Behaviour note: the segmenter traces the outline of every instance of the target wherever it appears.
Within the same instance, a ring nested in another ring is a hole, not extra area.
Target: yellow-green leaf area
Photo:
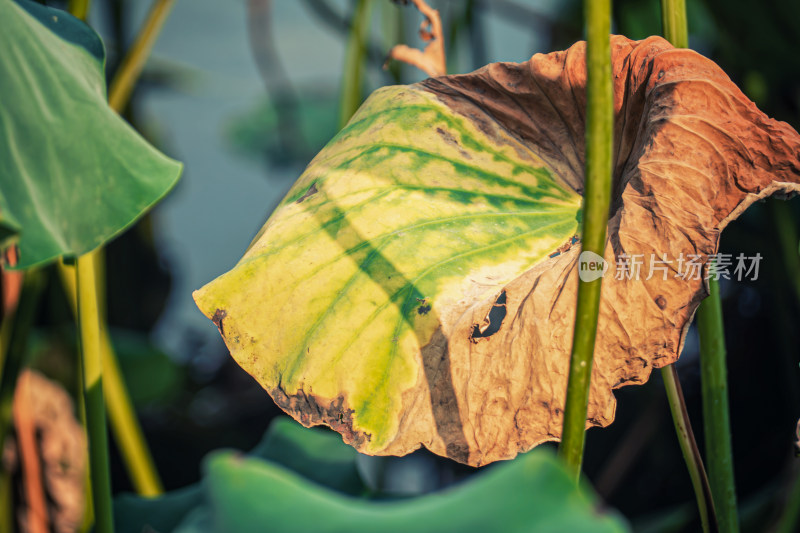
[[[352,432],[365,438],[361,451],[378,453],[393,439],[404,410],[403,394],[422,379],[420,351],[440,327],[446,337],[456,311],[499,294],[504,285],[543,260],[577,234],[581,197],[556,179],[535,152],[500,127],[483,127],[450,109],[433,94],[417,86],[395,86],[376,91],[341,132],[314,159],[267,222],[237,266],[194,294],[199,307],[219,325],[233,357],[278,400],[277,391],[289,398],[295,396],[339,409],[327,418],[351,425]],[[292,414],[304,421],[316,424],[320,419]]]

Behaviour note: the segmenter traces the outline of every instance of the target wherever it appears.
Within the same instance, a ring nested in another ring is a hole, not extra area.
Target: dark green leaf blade
[[[114,507],[115,529],[116,533],[140,533],[144,531],[156,531],[163,533],[173,531],[193,511],[201,508],[204,504],[203,491],[199,483],[176,491],[172,491],[157,498],[145,498],[130,494],[123,494],[115,498]]]
[[[19,228],[20,268],[26,268],[64,256],[81,255],[103,244],[127,228],[171,189],[179,177],[181,166],[152,147],[107,105],[103,71],[104,55],[99,38],[83,23],[63,12],[30,4],[0,0],[4,15],[0,20],[0,93],[3,97],[0,107],[0,211]]]

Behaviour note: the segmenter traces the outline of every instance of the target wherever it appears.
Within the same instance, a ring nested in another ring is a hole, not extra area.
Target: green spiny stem
[[[700,338],[700,357],[705,446],[709,477],[720,529],[724,533],[735,533],[739,531],[731,445],[725,344],[721,303],[718,282],[713,279],[709,279],[710,296],[701,303],[697,313]]]
[[[587,98],[586,163],[582,234],[582,249],[602,256],[605,246],[611,190],[613,135],[613,93],[610,46],[610,0],[585,0],[584,6],[587,19]],[[602,277],[590,282],[579,281],[577,307],[561,444],[559,452],[577,481],[582,463],[588,402],[602,281]]]
[[[111,500],[111,489],[102,376],[102,364],[101,331],[96,288],[94,256],[91,252],[78,258],[76,263],[78,316],[81,351],[81,363],[83,378],[83,390],[89,448],[91,481],[93,489],[92,494],[95,513],[95,531],[99,533],[113,533],[113,512]]]
[[[677,372],[674,365],[669,365],[661,370],[676,432],[679,442],[690,476],[696,497],[703,530],[706,533],[719,531],[710,487],[688,415]]]
[[[373,3],[368,0],[359,0],[354,12],[350,35],[348,39],[347,51],[340,104],[340,127],[346,125],[350,118],[361,105],[363,97],[363,69],[367,51],[366,42],[368,34],[371,9]]]
[[[695,439],[684,400],[676,368],[672,364],[661,369],[663,379],[677,436],[692,482],[704,531],[718,531],[718,523],[708,478]],[[688,25],[684,0],[661,0],[663,33],[665,37],[677,48],[688,48]]]

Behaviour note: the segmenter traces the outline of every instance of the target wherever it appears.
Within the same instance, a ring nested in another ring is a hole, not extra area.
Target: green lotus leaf
[[[17,240],[19,230],[19,224],[7,213],[4,214],[2,210],[3,205],[0,205],[0,250],[4,249]]]
[[[100,38],[85,24],[64,12],[27,1],[0,0],[0,95],[0,242],[11,231],[18,232],[19,268],[26,268],[64,256],[77,256],[92,250],[119,234],[165,195],[177,181],[182,167],[153,148],[107,105],[104,75],[105,52]]]
[[[334,533],[358,530],[382,532],[470,532],[501,531],[509,533],[535,531],[590,532],[620,532],[629,530],[617,516],[598,513],[589,490],[576,485],[555,456],[543,450],[536,450],[518,460],[479,474],[461,485],[419,498],[390,502],[374,502],[351,498],[313,485],[291,471],[260,459],[239,457],[229,452],[218,452],[207,458],[205,486],[209,504],[206,512],[213,527],[200,530],[212,532],[235,531],[242,533],[263,531],[265,527],[277,532],[313,531]]]
[[[395,501],[358,498],[352,490],[354,450],[348,460],[342,442],[333,442],[321,431],[298,430],[297,424],[278,419],[272,423],[262,443],[248,455],[227,451],[212,452],[204,461],[204,476],[200,483],[155,498],[121,495],[115,499],[115,519],[117,530],[123,533],[156,530],[160,532],[245,532],[252,531],[297,532],[342,532],[355,530],[388,532],[413,530],[422,532],[523,531],[615,532],[629,530],[620,516],[606,511],[600,513],[592,489],[584,484],[576,485],[559,460],[547,450],[536,450],[515,460],[474,476],[457,486],[420,497]]]
[[[374,93],[339,134],[314,158],[235,267],[195,293],[199,308],[217,324],[234,359],[270,393],[276,403],[304,425],[326,424],[343,434],[344,440],[366,454],[405,454],[421,446],[473,466],[511,457],[540,443],[560,438],[574,319],[580,249],[578,232],[583,185],[585,113],[585,42],[566,51],[534,56],[529,62],[491,64],[471,74],[434,78],[415,85],[383,88]],[[702,275],[718,245],[720,231],[755,200],[777,193],[789,194],[800,190],[800,136],[788,125],[769,119],[755,107],[714,63],[691,51],[675,49],[659,37],[636,42],[614,35],[611,45],[615,85],[615,137],[614,186],[605,260],[609,268],[604,281],[587,426],[608,425],[615,415],[614,387],[645,382],[653,368],[676,361],[695,309],[707,292],[705,277],[681,275],[681,263],[694,257]],[[665,261],[658,271],[626,276],[620,257]]]
[[[273,469],[285,468],[306,479],[310,492],[320,491],[322,487],[343,494],[358,496],[366,494],[367,489],[361,480],[356,465],[357,452],[342,442],[335,433],[321,429],[307,430],[286,417],[278,417],[271,422],[260,443],[248,453],[248,457],[261,459]],[[123,533],[139,533],[143,531],[155,530],[163,533],[186,530],[188,524],[207,515],[209,510],[207,493],[201,482],[178,490],[169,492],[157,498],[146,497],[130,494],[123,494],[115,498],[114,508],[116,531]],[[274,512],[279,515],[283,513],[291,514],[291,510],[275,508]],[[266,487],[259,487],[257,491],[273,490]]]

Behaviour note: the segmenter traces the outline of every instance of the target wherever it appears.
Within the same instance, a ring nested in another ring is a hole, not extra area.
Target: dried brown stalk
[[[25,521],[27,526],[26,530],[32,533],[45,533],[49,532],[48,519],[48,511],[42,479],[42,468],[36,436],[36,422],[32,402],[32,394],[31,373],[23,372],[19,378],[16,390],[13,410],[18,442],[20,461],[27,505]]]
[[[72,402],[68,394],[61,386],[29,368],[20,374],[15,392],[13,408],[16,439],[8,439],[4,464],[8,471],[18,470],[24,498],[18,508],[19,530],[28,533],[73,533],[78,530],[82,522],[85,505],[84,498],[84,482],[86,475],[86,437],[83,429],[74,416]]]
[[[423,51],[403,44],[395,45],[390,52],[389,59],[401,61],[416,67],[432,77],[446,75],[446,66],[444,42],[441,19],[438,10],[433,9],[423,0],[411,0],[417,8],[425,17],[420,26],[420,36],[427,44]]]
[[[6,265],[11,266],[16,265],[17,259],[17,248],[13,245],[5,253],[5,257],[0,257],[0,284],[2,284],[2,291],[0,291],[2,295],[0,317],[6,316],[12,314],[16,308],[21,290],[23,278],[23,272],[19,271],[9,271],[3,267]]]

